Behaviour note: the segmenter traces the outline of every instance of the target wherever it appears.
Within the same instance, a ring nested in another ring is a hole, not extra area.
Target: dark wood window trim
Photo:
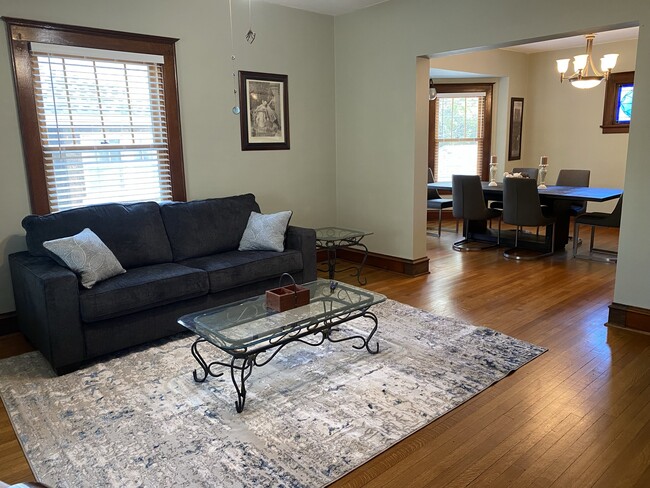
[[[45,214],[50,212],[47,195],[46,179],[43,169],[44,165],[31,72],[30,51],[30,42],[46,43],[80,47],[160,55],[164,57],[163,74],[165,89],[165,108],[167,120],[169,157],[172,176],[172,196],[174,200],[185,201],[186,197],[178,95],[176,76],[175,45],[177,39],[35,21],[3,17],[6,24],[12,59],[21,132],[27,172],[32,212],[39,214]]]
[[[491,152],[492,108],[492,96],[494,83],[466,83],[461,84],[439,84],[433,85],[438,93],[459,93],[486,92],[484,122],[484,135],[483,156],[481,164],[482,172],[482,179],[488,182],[489,176],[489,167]],[[428,165],[433,172],[435,169],[435,107],[436,100],[429,101],[429,140]]]
[[[616,123],[617,96],[620,86],[626,84],[634,83],[634,71],[627,72],[611,73],[606,83],[604,102],[603,121],[601,128],[603,134],[614,133],[629,133],[629,123]]]

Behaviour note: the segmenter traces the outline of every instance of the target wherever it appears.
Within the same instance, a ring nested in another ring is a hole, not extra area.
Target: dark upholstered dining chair
[[[452,175],[452,184],[453,216],[458,219],[463,219],[463,226],[465,238],[454,243],[452,249],[459,251],[476,251],[491,248],[501,244],[497,238],[497,244],[489,244],[487,245],[483,242],[477,242],[469,237],[468,225],[469,221],[485,221],[494,218],[500,218],[501,213],[499,210],[487,208],[484,197],[480,177],[477,175]]]
[[[443,209],[451,208],[453,205],[453,199],[442,198],[435,188],[428,188],[427,203],[427,214],[429,210],[438,210],[438,231],[436,235],[432,232],[427,232],[427,234],[437,237],[441,237],[442,223],[442,213]],[[430,183],[434,183],[433,172],[430,167],[428,169],[429,176],[427,181]],[[458,220],[456,220],[456,234],[458,231]]]
[[[586,259],[598,261],[613,262],[617,262],[617,252],[612,250],[598,249],[594,247],[595,235],[595,231],[596,227],[602,227],[619,228],[621,219],[623,198],[621,197],[618,201],[614,209],[611,213],[595,212],[588,212],[576,217],[574,227],[573,254],[574,258]],[[591,233],[589,250],[589,254],[584,255],[577,252],[579,237],[579,229],[580,225],[587,225],[591,226]]]
[[[516,167],[518,168],[513,168],[512,173],[520,173],[528,178],[533,179],[537,182],[539,170],[538,168]],[[490,203],[490,208],[503,209],[503,200],[497,200]]]
[[[589,187],[590,177],[590,170],[578,169],[560,169],[556,182],[556,186]],[[571,203],[570,214],[574,217],[583,213],[586,212],[587,202],[583,200],[572,200]]]
[[[557,187],[558,186],[589,187],[590,175],[590,170],[576,169],[560,169],[556,182]],[[587,200],[571,200],[569,203],[569,213],[571,217],[575,217],[586,212],[587,206]],[[569,236],[569,239],[573,239],[573,236]]]
[[[525,178],[504,178],[503,199],[504,206],[502,216],[502,222],[516,226],[514,247],[504,251],[503,255],[507,259],[524,260],[535,259],[554,254],[555,226],[556,220],[554,216],[546,216],[543,212],[538,193],[536,180]],[[551,248],[550,252],[520,254],[518,247],[520,229],[527,226],[534,227],[547,226],[552,224]],[[501,232],[501,220],[499,226],[499,236]]]
[[[441,197],[435,189],[428,189],[427,211],[432,210],[438,210],[438,229],[437,234],[430,232],[428,234],[436,237],[440,237],[442,228],[442,210],[448,208],[452,208],[453,204],[453,199],[446,199]],[[458,232],[458,226],[459,228],[458,220],[456,220],[456,232]]]

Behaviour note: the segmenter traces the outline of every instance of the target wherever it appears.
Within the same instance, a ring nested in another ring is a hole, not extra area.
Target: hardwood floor
[[[564,253],[533,262],[505,261],[501,249],[463,254],[450,250],[457,234],[443,231],[441,238],[427,238],[431,274],[413,278],[371,268],[367,269],[368,288],[407,304],[488,327],[548,348],[548,352],[456,409],[402,441],[332,485],[336,487],[483,487],[487,486],[586,487],[650,487],[650,335],[603,327],[613,295],[616,265],[572,259]],[[33,479],[3,408],[0,414],[0,479],[13,483]],[[19,335],[0,337],[0,357],[20,353],[26,347]],[[599,231],[599,247],[616,247],[617,233]],[[446,221],[446,227],[451,230],[454,223]]]

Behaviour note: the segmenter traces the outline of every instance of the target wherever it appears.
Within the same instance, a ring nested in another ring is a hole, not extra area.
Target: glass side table
[[[360,276],[368,256],[368,248],[361,241],[364,237],[373,234],[371,232],[333,227],[325,227],[316,229],[316,237],[317,249],[321,249],[327,251],[327,270],[329,279],[334,279],[335,273],[353,270],[355,271],[351,276],[356,277],[359,284],[364,285],[368,282],[365,278],[362,282]],[[337,251],[346,248],[353,248],[363,251],[363,257],[359,266],[352,266],[342,269],[336,269]]]

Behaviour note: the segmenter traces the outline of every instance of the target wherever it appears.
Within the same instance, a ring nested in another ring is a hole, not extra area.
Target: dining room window
[[[489,166],[491,135],[491,122],[492,84],[436,84],[437,96],[430,104],[429,166],[433,172],[435,181],[451,181],[452,174],[475,174],[486,180],[489,174]]]
[[[626,72],[611,73],[607,81],[605,91],[602,130],[602,134],[615,133],[628,133],[632,116],[632,112],[634,85],[634,71]]]
[[[185,200],[185,192],[175,71],[174,39],[9,19],[5,19],[11,30],[13,56],[16,69],[16,88],[33,212],[42,214],[93,204],[117,202]]]

